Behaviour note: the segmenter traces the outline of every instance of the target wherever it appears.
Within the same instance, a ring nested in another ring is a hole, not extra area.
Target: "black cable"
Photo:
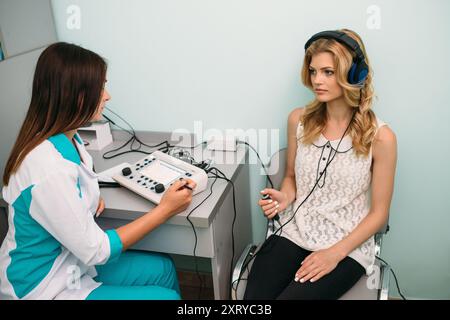
[[[324,169],[317,180],[316,181],[313,187],[303,201],[299,204],[297,208],[289,219],[278,228],[273,234],[274,235],[286,225],[293,219],[300,208],[308,199],[311,195],[315,189],[322,177],[325,173],[328,167],[334,159],[337,153],[338,153],[339,147],[349,128],[352,122],[355,113],[353,113],[352,117],[337,146],[332,158],[328,161]],[[244,269],[261,251],[267,246],[270,241],[264,241],[260,248],[248,261],[244,266]],[[276,238],[275,241],[277,240]]]
[[[152,152],[141,151],[142,146],[144,146],[152,149],[159,148],[156,150],[168,153],[171,149],[176,147],[183,148],[193,149],[199,146],[208,143],[206,142],[202,142],[197,144],[193,146],[178,146],[172,145],[166,140],[158,144],[152,145],[147,144],[142,141],[137,135],[135,130],[131,124],[117,113],[111,109],[105,106],[106,109],[124,122],[130,129],[127,129],[119,125],[115,122],[109,117],[104,114],[103,113],[103,117],[113,125],[122,130],[128,133],[132,137],[122,145],[114,149],[108,151],[103,154],[103,159],[111,159],[125,154],[132,153],[136,153],[151,154]],[[130,144],[130,150],[125,151],[112,155],[109,154],[116,152],[124,148]],[[134,147],[135,143],[138,143],[137,147]]]
[[[122,130],[130,134],[131,138],[122,145],[117,148],[104,153],[103,156],[104,159],[111,159],[121,155],[136,152],[149,155],[151,153],[140,150],[143,145],[150,148],[158,148],[158,150],[167,153],[169,153],[170,148],[178,147],[171,145],[167,140],[155,145],[147,145],[138,138],[134,129],[131,124],[118,114],[106,106],[105,108],[119,118],[130,127],[131,131],[122,127],[105,115],[103,115],[110,123]],[[194,233],[195,242],[193,251],[196,273],[200,282],[199,299],[203,288],[203,282],[198,269],[198,263],[196,253],[198,238],[193,224],[189,217],[200,206],[213,194],[213,187],[219,177],[216,175],[214,180],[210,188],[210,194],[204,199],[194,208],[190,211],[186,217],[192,228]],[[204,161],[197,163],[194,158],[191,157],[192,164],[205,170],[209,167],[209,164]],[[112,187],[120,187],[120,185],[115,183],[105,183],[101,182],[100,186],[105,188]],[[119,151],[128,145],[131,141],[130,149],[110,156],[108,154]],[[206,142],[201,142],[196,145],[188,147],[179,147],[181,148],[186,148],[193,149],[201,145],[206,144]],[[139,143],[138,148],[132,148],[135,142]],[[233,201],[234,199],[234,184],[233,186]],[[234,248],[234,239],[233,241],[233,250]],[[160,145],[166,145],[163,147]]]
[[[232,255],[230,264],[230,281],[232,280],[233,268],[233,263],[235,252],[234,226],[237,218],[236,198],[235,193],[235,186],[233,182],[229,179],[226,176],[222,171],[215,167],[213,167],[208,170],[208,173],[213,171],[214,169],[217,178],[222,179],[226,181],[232,185],[233,195],[233,204],[234,214],[231,228],[232,248]],[[219,172],[220,176],[217,174]],[[231,292],[230,290],[230,294],[231,296]]]
[[[251,148],[256,154],[265,172],[267,178],[271,186],[271,188],[274,188],[274,184],[273,184],[272,180],[271,180],[266,168],[265,165],[261,159],[259,154],[255,148],[247,142],[245,141],[239,141],[238,139],[237,143],[242,144],[244,144]]]
[[[112,150],[107,152],[103,155],[103,158],[107,160],[110,159],[126,154],[133,153],[141,153],[147,155],[148,155],[154,152],[148,152],[140,150],[131,150],[125,151],[115,154],[111,156],[106,156],[106,154],[113,151],[118,151],[116,150]],[[163,147],[157,149],[155,150],[162,151],[166,150],[167,149]]]
[[[183,150],[187,148],[192,149],[197,147],[203,144],[205,144],[205,141],[194,146],[189,147],[171,146],[173,148],[167,153],[170,155],[195,166],[206,171],[210,166],[211,164],[211,159],[200,161],[202,162],[197,162],[193,156],[191,155],[189,151]]]
[[[127,131],[131,135],[135,135],[135,131],[132,125],[122,117],[111,109],[109,107],[105,106],[105,110],[106,109],[120,119],[126,124],[130,127],[131,131],[131,132],[118,125],[114,122],[111,121],[112,124],[122,129],[122,130]],[[109,118],[104,115],[103,116],[108,120]]]
[[[119,183],[115,182],[109,182],[103,181],[99,181],[98,183],[100,188],[118,188],[122,186]]]
[[[116,116],[129,126],[132,131],[131,132],[118,125],[113,122],[111,122],[112,124],[129,133],[134,137],[136,142],[140,143],[139,149],[142,145],[143,145],[150,148],[154,148],[159,146],[162,144],[166,144],[168,149],[170,145],[167,140],[162,142],[159,144],[153,146],[149,145],[148,145],[140,140],[131,124],[118,114],[111,109],[105,106],[105,108]],[[107,119],[108,119],[106,116],[104,117]]]
[[[189,149],[193,149],[201,145],[207,144],[207,142],[205,141],[200,143],[199,143],[193,146],[175,146],[171,145],[171,147],[177,147],[182,149],[184,148]]]
[[[274,185],[270,177],[264,164],[261,159],[259,154],[255,148],[248,143],[244,141],[237,141],[237,143],[244,144],[250,147],[256,154],[265,172],[267,181],[269,182],[271,188],[273,189],[274,187]],[[272,227],[273,225],[273,229],[272,231],[274,235],[275,233],[279,231],[281,235],[282,231],[282,226],[280,221],[278,220],[280,219],[273,219],[272,222],[273,222]],[[275,220],[280,226],[280,228],[279,229],[275,231]],[[269,222],[267,225],[266,232],[266,236],[269,228]]]
[[[327,160],[326,166],[324,168],[317,179],[313,187],[304,200],[298,205],[291,218],[286,222],[277,230],[276,230],[274,234],[276,234],[281,228],[287,224],[293,219],[300,208],[309,198],[312,194],[320,181],[323,175],[326,175],[326,172],[328,167],[334,159],[335,157],[338,153],[339,147],[345,136],[352,122],[355,113],[353,113],[352,117],[347,127],[339,141],[335,151],[331,159]]]
[[[280,230],[295,217],[296,214],[299,209],[306,201],[310,196],[318,184],[324,174],[326,174],[326,170],[331,162],[332,162],[337,153],[338,153],[339,147],[345,135],[349,128],[354,116],[353,113],[352,119],[346,129],[337,146],[332,158],[330,159],[331,152],[328,158],[327,163],[325,167],[320,175],[317,179],[315,184],[312,189],[307,196],[297,208],[292,216],[288,221],[281,225],[279,229],[272,234],[275,235]],[[259,250],[253,254],[253,255],[247,262],[243,267],[243,269],[247,268],[249,264],[256,256],[270,241],[265,241]],[[398,282],[396,275],[392,267],[389,267],[394,277],[399,295],[401,296],[403,300],[407,300],[401,291]],[[239,278],[232,283],[232,288],[236,281],[238,287],[241,280],[248,280],[246,279],[242,279],[240,274]],[[389,266],[389,264],[380,257],[376,256],[376,258],[382,261],[385,265]],[[281,237],[281,231],[280,234]]]
[[[192,228],[194,233],[195,240],[193,252],[194,259],[196,272],[200,282],[200,287],[199,296],[200,296],[203,286],[203,281],[198,270],[198,265],[197,260],[196,251],[198,240],[194,225],[190,219],[189,218],[192,213],[199,207],[212,195],[213,191],[213,187],[216,181],[217,181],[217,177],[213,182],[210,187],[210,191],[209,195],[205,198],[195,207],[190,211],[186,217]]]
[[[103,115],[110,123],[131,135],[130,139],[120,146],[114,149],[108,151],[103,154],[103,159],[111,159],[125,154],[132,153],[142,153],[147,155],[153,153],[151,152],[141,151],[142,145],[152,149],[157,148],[157,150],[164,152],[168,152],[170,145],[167,140],[155,145],[149,145],[141,141],[137,135],[132,125],[122,117],[111,109],[107,107],[104,107],[109,111],[124,122],[130,129],[127,129],[119,125],[112,120],[107,116]],[[116,154],[110,155],[111,154],[118,151],[123,149],[130,144],[130,150],[120,152]],[[138,143],[138,147],[134,147],[135,143]],[[160,146],[165,145],[162,147]]]
[[[108,151],[103,154],[103,158],[106,159],[111,159],[119,156],[122,155],[130,153],[142,153],[147,155],[152,153],[153,151],[152,152],[148,152],[140,150],[142,146],[142,143],[135,137],[137,136],[133,136],[123,144],[120,146],[114,149]],[[158,148],[155,150],[157,150],[165,152],[168,150],[167,141],[165,141],[153,146],[150,147],[153,148]],[[126,147],[131,141],[130,150],[120,152],[116,154],[110,155],[109,154],[119,151]],[[134,143],[136,143],[137,142],[141,144],[136,148],[133,147]],[[162,147],[160,146],[164,144],[166,144],[167,145]]]
[[[408,300],[405,297],[402,293],[400,289],[400,287],[395,273],[393,269],[386,261],[381,258],[377,256],[376,257],[376,258],[383,262],[385,265],[390,267],[390,270],[392,273],[393,274],[397,289],[398,292],[400,296],[401,296],[403,300]]]
[[[118,126],[114,121],[104,114],[102,112],[102,116],[109,122],[114,125]],[[109,108],[108,110],[110,110]]]
[[[273,189],[274,187],[274,185],[270,177],[264,164],[261,159],[259,154],[255,148],[248,143],[244,141],[239,141],[238,139],[237,143],[242,144],[244,144],[250,147],[256,154],[265,172],[267,181],[269,182],[271,188]],[[277,221],[280,226],[280,229],[276,230],[272,230],[273,233],[280,231],[280,235],[282,231],[282,226],[278,218],[273,220],[273,228],[275,228],[275,221]],[[269,224],[267,224],[266,232],[266,236],[269,228]]]
[[[239,141],[238,139],[237,143],[246,145],[254,151],[258,158],[261,164],[261,165],[265,172],[267,181],[269,182],[271,188],[273,189],[274,185],[268,173],[264,163],[261,158],[257,150],[251,145],[248,142],[244,141]],[[239,283],[236,285],[238,285],[241,280],[248,280],[246,279],[242,279],[239,274],[238,279],[231,283],[232,289],[235,282]],[[256,252],[252,257],[243,267],[243,269],[248,267],[248,265],[252,259],[256,256]],[[273,235],[274,234],[280,230],[282,230],[282,226],[278,219],[278,223],[280,224],[280,227],[277,231],[273,231]],[[269,228],[269,223],[267,223],[266,231],[265,233],[267,236]],[[231,266],[231,273],[230,280],[232,280],[232,275],[233,269]],[[275,223],[273,223],[274,228],[275,227]],[[234,185],[233,187],[233,193],[234,191]],[[234,250],[234,246],[233,247],[233,251],[235,251]],[[235,253],[233,252],[233,257]]]

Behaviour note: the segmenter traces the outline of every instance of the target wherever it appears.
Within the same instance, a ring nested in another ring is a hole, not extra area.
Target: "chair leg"
[[[388,300],[389,296],[389,289],[390,277],[390,273],[391,271],[389,266],[387,265],[383,265],[381,269],[381,287],[379,295],[379,300]]]

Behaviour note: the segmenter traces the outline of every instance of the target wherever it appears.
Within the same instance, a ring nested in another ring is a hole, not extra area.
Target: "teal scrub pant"
[[[103,283],[99,287],[92,291],[87,298],[87,300],[180,300],[180,291],[176,271],[172,259],[167,254],[139,251],[126,251],[121,254],[118,260],[96,267],[98,275],[94,280]]]

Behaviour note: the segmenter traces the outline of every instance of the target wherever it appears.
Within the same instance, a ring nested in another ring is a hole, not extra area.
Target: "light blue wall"
[[[103,55],[109,62],[108,87],[113,98],[109,105],[123,115],[139,129],[167,131],[182,128],[193,130],[195,120],[202,120],[204,128],[231,129],[280,129],[280,146],[286,145],[286,121],[289,111],[308,102],[311,96],[300,84],[299,75],[305,42],[314,32],[345,27],[356,30],[364,39],[375,73],[375,88],[379,98],[373,107],[378,116],[390,124],[398,138],[399,160],[390,220],[391,232],[385,237],[383,256],[395,269],[405,295],[412,298],[450,298],[450,167],[448,163],[450,152],[449,64],[450,50],[450,2],[446,0],[346,1],[252,0],[52,0],[59,39],[80,44]],[[69,15],[66,10],[73,3],[81,8],[81,29],[69,30],[66,23]],[[255,239],[262,239],[265,221],[255,204],[252,214]],[[366,10],[372,4],[381,9],[381,29],[369,29],[366,22],[372,17]],[[255,165],[252,176],[254,204],[263,183]],[[391,295],[398,296],[393,285]]]

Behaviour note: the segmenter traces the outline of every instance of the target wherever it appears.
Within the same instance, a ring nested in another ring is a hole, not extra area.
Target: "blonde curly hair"
[[[365,61],[369,68],[368,74],[362,86],[360,85],[353,85],[348,82],[347,76],[353,61],[355,54],[348,48],[334,39],[319,39],[312,43],[306,51],[301,75],[303,84],[307,87],[313,90],[309,69],[312,57],[316,54],[324,52],[328,52],[333,55],[335,66],[337,83],[342,87],[344,100],[354,111],[354,116],[349,128],[348,133],[352,139],[353,147],[357,156],[368,156],[373,138],[376,132],[376,117],[374,113],[371,109],[374,92],[372,82],[373,76],[372,69],[369,62],[364,45],[358,34],[353,31],[345,29],[340,30],[357,41],[365,57]],[[315,99],[305,107],[305,111],[300,120],[304,128],[303,135],[299,140],[305,144],[309,144],[313,143],[324,129],[327,121],[326,104]]]

